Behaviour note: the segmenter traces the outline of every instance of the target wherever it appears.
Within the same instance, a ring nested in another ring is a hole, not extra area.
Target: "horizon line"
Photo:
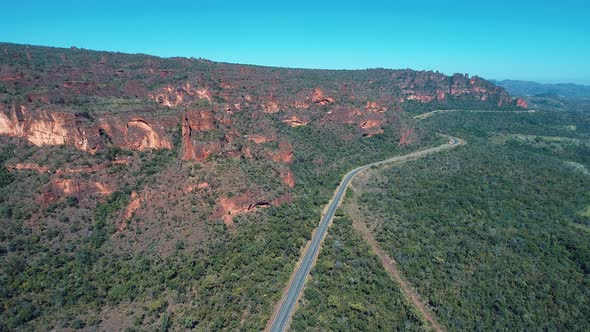
[[[570,79],[562,80],[556,80],[552,79],[544,80],[525,79],[512,77],[497,79],[499,78],[489,78],[476,74],[456,72],[450,74],[436,69],[418,69],[409,67],[403,68],[372,67],[340,68],[324,68],[301,66],[281,66],[256,63],[236,62],[215,60],[196,56],[179,55],[167,56],[142,52],[126,51],[80,47],[75,45],[67,46],[62,46],[22,43],[7,41],[0,41],[0,44],[9,44],[22,46],[43,47],[68,50],[75,49],[99,52],[118,53],[132,55],[139,55],[150,56],[165,59],[183,58],[188,59],[195,59],[227,64],[275,68],[309,70],[344,71],[356,71],[381,69],[390,70],[405,70],[437,72],[447,76],[451,76],[455,74],[467,74],[471,77],[476,76],[484,79],[488,81],[517,81],[551,85],[564,84],[571,84],[581,86],[590,87],[590,81],[582,82]]]

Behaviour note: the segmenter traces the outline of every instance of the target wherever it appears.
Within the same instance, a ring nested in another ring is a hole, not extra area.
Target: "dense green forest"
[[[468,140],[467,146],[380,171],[367,183],[368,189],[357,198],[362,211],[382,247],[395,259],[407,279],[428,302],[440,322],[450,330],[571,330],[582,331],[590,329],[590,247],[589,243],[590,219],[587,212],[590,205],[590,177],[588,173],[588,116],[581,113],[558,113],[544,112],[521,114],[462,113],[458,112],[435,116],[424,121],[423,126],[458,136]]]
[[[237,65],[192,58],[162,58],[78,49],[49,48],[2,43],[0,62],[0,254],[0,331],[82,329],[97,330],[263,330],[301,252],[342,176],[353,167],[445,143],[437,131],[467,139],[467,148],[403,166],[407,190],[444,183],[445,200],[412,202],[411,191],[401,198],[382,190],[381,196],[358,195],[363,203],[379,201],[364,212],[368,216],[414,216],[411,204],[456,212],[449,194],[466,193],[469,197],[460,213],[461,221],[498,216],[511,233],[526,227],[526,232],[506,241],[525,251],[537,244],[538,232],[552,226],[540,252],[555,256],[563,250],[562,270],[553,270],[554,260],[543,260],[538,270],[558,286],[578,291],[564,302],[548,290],[541,303],[558,302],[564,315],[553,317],[547,327],[571,327],[558,323],[587,314],[583,301],[587,271],[587,249],[579,237],[587,236],[589,210],[587,184],[590,123],[584,113],[546,112],[512,114],[500,111],[523,110],[505,91],[480,78],[461,74],[446,76],[438,72],[405,70],[315,70]],[[349,217],[344,216],[335,223],[294,323],[294,329],[422,329],[422,324],[360,238],[351,230]],[[404,261],[409,275],[421,291],[432,288],[432,305],[439,309],[445,298],[435,295],[441,284],[412,276],[410,265]],[[441,113],[417,123],[412,116],[438,108],[495,110],[499,113]],[[451,313],[459,312],[452,297],[444,308],[464,325],[445,322],[456,329],[471,327],[470,319]],[[379,236],[382,242],[391,246],[389,231],[384,225]],[[451,181],[444,172],[455,169],[466,173]],[[471,228],[449,223],[446,232],[459,232]],[[422,230],[408,218],[408,232]],[[453,279],[441,271],[435,277],[446,282]],[[560,229],[578,232],[564,240]],[[532,276],[526,287],[536,287],[541,283]],[[423,241],[424,233],[404,240]],[[484,187],[478,182],[483,178],[490,182]],[[473,313],[468,300],[460,300]]]
[[[34,199],[49,175],[29,171],[10,173],[2,166],[0,197],[0,209],[5,227],[0,231],[0,254],[6,262],[1,268],[0,279],[1,317],[0,330],[51,328],[75,328],[96,326],[105,315],[116,315],[119,324],[130,326],[128,330],[156,329],[259,330],[264,327],[299,255],[299,251],[319,222],[320,212],[328,201],[344,172],[357,165],[440,143],[440,138],[425,133],[421,142],[413,146],[399,146],[393,129],[377,137],[334,142],[329,145],[321,143],[332,139],[332,132],[310,127],[292,128],[285,126],[282,130],[296,142],[297,146],[293,170],[299,184],[295,189],[293,203],[266,209],[254,214],[245,214],[235,218],[236,228],[228,229],[223,223],[205,220],[210,211],[190,200],[184,222],[195,231],[204,233],[205,239],[196,243],[187,243],[177,239],[172,251],[164,255],[151,246],[142,251],[133,250],[134,240],[149,231],[145,221],[131,220],[126,240],[118,240],[122,235],[115,235],[117,217],[130,199],[130,192],[146,185],[161,182],[173,171],[203,173],[199,163],[184,163],[176,158],[176,151],[135,152],[115,150],[92,156],[64,147],[40,149],[24,145],[15,145],[8,140],[0,146],[3,163],[39,159],[54,169],[66,161],[84,164],[94,164],[127,154],[137,162],[129,166],[112,168],[109,172],[123,183],[122,188],[104,200],[97,197],[94,205],[83,206],[73,198],[61,200],[40,210]],[[238,168],[256,175],[266,173],[245,160],[215,159],[216,168],[224,170]],[[276,178],[259,177],[262,186],[272,186]],[[42,216],[35,225],[29,224],[30,217],[38,214]],[[171,197],[167,205],[172,207],[183,202]],[[166,222],[166,210],[155,222]],[[324,161],[320,168],[315,162],[319,157]],[[120,242],[128,242],[128,246],[120,247]]]
[[[335,218],[332,228],[324,243],[323,248],[305,290],[304,299],[293,319],[291,329],[295,331],[393,331],[397,330],[412,331],[424,331],[425,327],[412,306],[404,297],[395,283],[386,273],[379,259],[359,235],[353,231],[351,218],[344,216]]]

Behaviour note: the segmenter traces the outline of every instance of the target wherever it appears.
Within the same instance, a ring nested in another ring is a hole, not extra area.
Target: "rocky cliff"
[[[417,103],[439,108],[468,106],[499,110],[526,107],[526,102],[512,99],[504,89],[478,77],[461,74],[447,76],[437,72],[425,71],[373,69],[355,71],[311,70],[265,67],[220,63],[190,58],[164,58],[95,51],[0,44],[0,134],[38,147],[69,146],[92,155],[116,149],[135,151],[178,150],[178,160],[208,164],[214,159],[244,160],[248,163],[262,165],[281,182],[287,191],[298,183],[290,168],[296,161],[297,149],[307,149],[303,143],[295,141],[289,131],[311,126],[312,131],[329,131],[335,139],[344,141],[387,134],[396,136],[399,145],[412,144],[418,137],[410,121],[404,120],[403,109]],[[231,215],[290,200],[279,198],[285,193],[250,189],[235,198],[225,196],[227,189],[217,189],[217,208],[213,214],[231,224]],[[114,184],[57,178],[55,173],[44,191],[42,200],[46,205],[62,196],[107,195],[117,188]],[[124,219],[129,218],[140,206],[137,192]],[[36,170],[24,167],[10,170]],[[38,165],[40,170],[47,170],[46,165]]]

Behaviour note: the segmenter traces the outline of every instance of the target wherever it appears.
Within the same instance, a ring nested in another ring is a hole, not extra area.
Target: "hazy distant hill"
[[[492,82],[505,88],[510,93],[514,95],[525,96],[530,96],[545,95],[549,94],[558,95],[562,97],[581,99],[590,99],[590,86],[584,85],[579,85],[571,83],[545,84],[530,81],[508,80],[496,81],[498,80],[489,80]]]

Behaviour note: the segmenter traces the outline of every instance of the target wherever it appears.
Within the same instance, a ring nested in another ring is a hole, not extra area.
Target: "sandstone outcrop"
[[[50,173],[49,169],[45,166],[40,165],[35,163],[19,163],[12,165],[8,165],[6,166],[8,170],[13,171],[27,170],[32,171],[39,173]]]
[[[199,99],[203,99],[211,102],[212,98],[212,94],[210,90],[204,87],[198,88],[193,87],[189,81],[179,86],[175,87],[168,85],[156,92],[147,94],[148,98],[155,100],[159,105],[170,107],[176,107],[182,104],[187,105]]]
[[[383,113],[387,111],[387,109],[386,107],[382,107],[381,105],[374,101],[368,101],[365,106],[364,110],[368,112],[379,113]]]
[[[517,98],[517,106],[523,108],[528,108],[528,103],[524,100],[519,98],[518,100]]]
[[[56,179],[52,179],[44,188],[41,194],[39,195],[38,200],[42,205],[46,205],[59,199],[60,198],[70,196],[74,196],[80,199],[83,199],[91,195],[106,196],[110,195],[114,190],[114,186],[108,183],[87,180],[69,179],[62,179],[58,178]]]
[[[271,152],[271,156],[272,160],[278,163],[280,163],[289,164],[293,162],[293,145],[285,141],[280,141],[279,144],[278,149],[275,151]]]
[[[284,123],[292,127],[296,127],[308,125],[311,120],[309,118],[295,115],[293,115],[281,121]]]
[[[184,187],[184,192],[186,193],[193,192],[197,190],[202,190],[210,187],[209,183],[207,182],[200,182],[196,184],[189,184]]]
[[[333,103],[334,103],[335,99],[331,97],[326,97],[323,90],[319,88],[315,88],[313,91],[312,96],[312,102],[324,106],[322,105],[327,105]]]
[[[201,162],[213,155],[221,153],[223,144],[227,140],[226,136],[220,138],[216,141],[205,141],[201,140],[196,136],[200,133],[212,130],[217,128],[218,119],[216,119],[212,111],[208,110],[195,110],[189,111],[184,115],[182,122],[182,136],[181,159],[184,160],[192,160]]]
[[[253,142],[257,144],[272,142],[276,140],[276,135],[267,135],[255,134],[251,134],[247,136],[247,138],[248,140]]]
[[[230,226],[234,225],[233,217],[242,213],[253,212],[261,208],[265,208],[271,206],[278,206],[292,201],[292,196],[290,193],[284,194],[270,201],[264,199],[256,198],[258,195],[248,192],[232,197],[224,196],[218,199],[217,207],[213,213],[209,218],[211,220],[222,219],[226,225]]]
[[[295,178],[291,170],[289,169],[282,169],[280,172],[280,176],[282,180],[288,187],[293,188],[295,185]]]
[[[70,113],[47,110],[28,111],[26,107],[22,106],[13,106],[9,112],[0,112],[0,134],[24,138],[30,143],[37,146],[47,146],[68,145],[87,152],[94,153],[111,144],[121,148],[137,150],[172,148],[171,140],[165,132],[164,127],[157,124],[157,121],[149,122],[143,118],[124,116],[117,117],[113,116],[94,117],[87,113]]]
[[[279,112],[279,106],[277,102],[273,100],[270,100],[263,104],[263,109],[265,113],[271,114]]]
[[[406,129],[402,131],[399,141],[399,144],[400,146],[405,145],[412,143],[415,139],[415,134],[413,130],[411,129]]]

